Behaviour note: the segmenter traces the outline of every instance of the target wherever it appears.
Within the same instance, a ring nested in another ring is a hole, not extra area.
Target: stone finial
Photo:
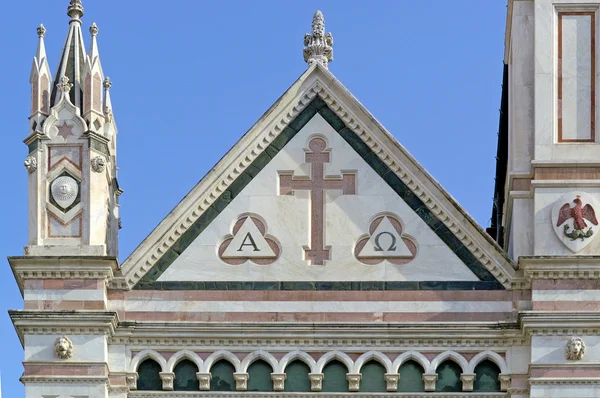
[[[304,41],[305,48],[303,52],[305,61],[311,67],[314,63],[318,63],[327,68],[329,62],[333,61],[333,38],[331,33],[325,34],[325,25],[323,15],[321,11],[317,10],[313,16],[312,29],[312,34],[305,34]]]
[[[81,0],[70,0],[70,4],[68,8],[68,16],[74,19],[79,19],[83,17],[84,13],[84,8],[83,8]]]
[[[108,77],[106,77],[103,83],[103,88],[104,86],[105,90],[110,91],[110,90],[112,86],[112,82],[110,78]]]
[[[39,38],[44,38],[46,33],[46,29],[44,25],[42,24],[40,24],[37,28],[37,33]]]
[[[95,22],[94,22],[89,29],[90,34],[94,37],[97,36],[99,30],[98,27]]]
[[[67,76],[62,76],[59,81],[59,83],[55,86],[64,94],[68,94],[73,87],[73,84],[72,84]]]

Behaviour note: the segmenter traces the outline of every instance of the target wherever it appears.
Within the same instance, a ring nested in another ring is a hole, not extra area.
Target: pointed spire
[[[34,129],[40,126],[44,119],[42,114],[47,115],[49,112],[49,105],[51,86],[51,72],[48,63],[44,40],[46,29],[43,24],[37,26],[38,44],[36,54],[34,58],[30,78],[30,82],[32,86],[31,111],[35,120],[32,125]]]
[[[106,77],[103,83],[103,86],[105,90],[104,94],[104,98],[103,109],[106,120],[106,122],[112,122],[113,120],[112,104],[110,95],[110,91],[112,87],[112,82],[110,78]]]
[[[36,58],[39,64],[40,63],[46,58],[46,56],[45,44],[44,40],[46,32],[46,29],[43,24],[40,24],[37,28],[37,32],[39,40],[38,42],[38,46],[36,54]]]
[[[70,25],[67,37],[56,73],[54,81],[56,85],[62,76],[67,76],[74,87],[70,94],[72,103],[81,109],[83,104],[82,92],[82,79],[86,58],[86,54],[81,27],[81,22],[80,18],[84,16],[84,12],[81,0],[70,0],[70,4],[68,8],[68,14],[71,18]],[[60,94],[55,87],[52,92],[51,99],[51,106],[54,106],[60,99]]]
[[[321,11],[317,10],[313,17],[311,34],[305,34],[304,41],[305,48],[303,52],[305,61],[310,66],[317,62],[327,68],[329,62],[333,61],[333,38],[331,33],[325,34],[325,26],[324,17]]]
[[[97,41],[97,36],[99,31],[98,27],[95,22],[94,22],[90,28],[89,29],[90,34],[92,38],[90,48],[88,55],[90,59],[90,61],[94,62],[96,58],[99,58],[99,53]]]

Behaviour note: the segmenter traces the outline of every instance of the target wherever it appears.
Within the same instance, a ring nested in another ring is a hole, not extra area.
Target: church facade
[[[24,349],[23,381],[26,398],[276,397],[299,396],[332,397],[406,396],[411,397],[600,397],[600,247],[598,213],[600,209],[600,155],[596,119],[598,16],[598,0],[512,0],[508,2],[505,63],[492,224],[484,231],[329,71],[334,42],[318,10],[313,17],[311,33],[304,36],[304,59],[309,67],[203,179],[188,194],[122,264],[117,260],[120,188],[117,177],[117,129],[110,96],[111,82],[103,73],[96,37],[99,29],[93,24],[85,41],[82,26],[84,10],[81,0],[70,0],[68,36],[54,75],[47,60],[43,26],[38,27],[39,42],[30,78],[32,98],[25,164],[29,187],[29,234],[23,255],[8,258],[24,300],[24,308],[9,312]]]

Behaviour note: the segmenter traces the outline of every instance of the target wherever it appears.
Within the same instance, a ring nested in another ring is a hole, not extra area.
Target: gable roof
[[[411,286],[386,286],[391,289],[494,289],[509,288],[515,273],[515,267],[502,250],[482,229],[400,144],[327,69],[315,64],[307,70],[186,196],[122,264],[122,271],[128,288],[160,288],[155,281],[203,230],[314,115],[319,113],[431,228],[479,278],[482,282],[409,282]],[[255,283],[251,286],[242,288],[263,289]],[[194,288],[185,284],[178,288]],[[206,288],[197,284],[195,288]]]

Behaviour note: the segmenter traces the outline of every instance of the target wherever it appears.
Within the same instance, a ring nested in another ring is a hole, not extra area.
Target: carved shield
[[[564,195],[557,201],[553,204],[551,219],[553,228],[559,239],[565,246],[575,253],[580,251],[590,244],[593,239],[600,233],[600,227],[597,217],[596,212],[600,212],[600,203],[591,195],[584,192],[576,191]]]
[[[54,200],[63,210],[66,209],[74,203],[77,198],[79,187],[76,180],[74,178],[67,176],[62,176],[57,178],[52,182],[51,187],[51,193]]]

